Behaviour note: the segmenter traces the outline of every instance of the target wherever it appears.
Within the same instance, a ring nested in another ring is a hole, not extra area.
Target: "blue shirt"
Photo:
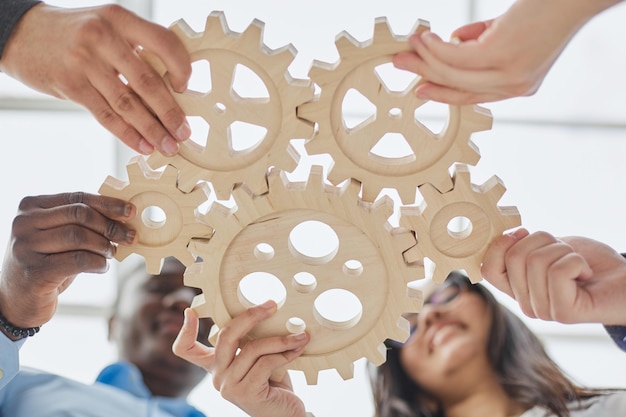
[[[19,367],[18,352],[21,343],[12,341],[0,334],[0,367],[3,371],[3,376],[0,380],[5,386],[0,391],[0,417],[205,417],[203,413],[191,406],[183,399],[175,399],[151,396],[149,391],[145,385],[137,368],[130,364],[122,362],[111,365],[103,370],[94,384],[89,385],[56,375],[24,368],[10,374]]]

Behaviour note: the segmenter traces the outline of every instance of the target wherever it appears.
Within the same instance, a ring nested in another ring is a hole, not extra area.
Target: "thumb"
[[[199,319],[197,313],[189,307],[184,311],[184,320],[183,325],[172,346],[172,351],[178,356],[194,364],[203,368],[208,371],[210,371],[214,358],[214,349],[203,344],[197,341],[199,329]]]

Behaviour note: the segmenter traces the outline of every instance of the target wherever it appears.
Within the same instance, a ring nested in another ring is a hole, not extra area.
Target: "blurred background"
[[[535,96],[486,105],[495,119],[491,131],[477,133],[471,138],[482,154],[479,163],[471,169],[473,183],[481,184],[496,174],[508,188],[499,204],[517,206],[524,226],[532,231],[545,230],[556,235],[582,235],[605,242],[621,252],[626,252],[626,218],[622,210],[626,203],[624,158],[626,150],[626,61],[622,41],[626,36],[626,3],[595,17],[571,42]],[[219,0],[209,1],[127,0],[118,3],[151,20],[167,26],[182,18],[197,32],[203,31],[206,18],[212,11],[223,10],[231,30],[242,33],[255,17],[265,23],[264,43],[272,49],[291,43],[299,51],[289,69],[294,78],[307,78],[313,59],[333,63],[339,59],[334,37],[344,30],[361,42],[371,38],[375,17],[386,16],[395,34],[407,35],[419,18],[430,22],[431,29],[445,39],[456,28],[469,22],[491,18],[506,10],[512,1],[493,0],[331,1],[302,2],[282,0]],[[125,165],[133,154],[116,140],[82,108],[37,93],[0,73],[0,122],[4,152],[3,197],[0,201],[0,248],[3,252],[19,202],[23,196],[75,191],[96,193],[108,174],[126,180]],[[115,294],[116,260],[107,275],[83,275],[62,296],[57,315],[34,339],[27,342],[21,350],[21,364],[49,371],[90,383],[103,366],[115,360],[115,348],[107,341],[106,312]],[[626,359],[598,324],[563,325],[524,318],[540,336],[553,358],[580,384],[626,388]],[[364,360],[355,363],[355,378],[344,382],[334,370],[322,371],[317,386],[307,386],[301,373],[292,373],[295,389],[316,417],[373,415]],[[239,416],[245,414],[219,397],[208,378],[192,393],[192,402],[212,416]],[[435,125],[444,123],[447,107],[430,103],[424,118]],[[311,163],[328,166],[328,157],[305,157],[293,177],[306,176]],[[80,7],[106,3],[80,0],[48,2],[65,7]],[[504,296],[497,296],[519,314],[517,307]],[[296,148],[304,152],[301,141],[294,141]]]

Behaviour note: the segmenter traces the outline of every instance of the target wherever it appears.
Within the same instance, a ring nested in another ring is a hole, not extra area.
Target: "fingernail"
[[[139,149],[142,154],[147,155],[151,154],[153,152],[154,148],[151,144],[144,139],[142,139],[139,144]]]
[[[179,141],[184,141],[190,138],[191,134],[191,129],[187,121],[186,121],[177,129],[176,134],[177,137]]]
[[[260,307],[264,309],[269,310],[275,307],[276,305],[276,304],[273,300],[269,300],[260,305]]]
[[[188,313],[190,309],[191,308],[185,308],[184,313],[183,327],[186,327],[188,323]]]
[[[131,204],[125,204],[123,212],[123,216],[126,217],[130,217],[133,211],[133,205]]]
[[[302,332],[304,333],[301,333],[290,335],[291,338],[298,341],[302,340],[306,338],[306,333]]]
[[[136,231],[132,230],[129,230],[126,234],[126,242],[130,244],[134,243],[136,235]]]
[[[417,98],[426,100],[429,99],[427,92],[422,89],[418,88],[419,89],[416,89],[415,93],[417,97]]]
[[[432,43],[432,42],[435,38],[434,34],[432,32],[428,31],[421,33],[421,38],[424,43],[427,44]]]
[[[523,238],[528,235],[528,233],[525,228],[521,228],[509,233],[509,237],[510,236],[516,240],[519,240]]]
[[[162,147],[165,154],[169,156],[175,155],[178,151],[179,147],[177,142],[172,138],[168,136],[163,139],[162,143]]]

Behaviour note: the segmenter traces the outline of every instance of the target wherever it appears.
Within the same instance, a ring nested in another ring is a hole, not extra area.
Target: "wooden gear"
[[[403,91],[390,91],[374,70],[377,66],[390,62],[396,53],[410,50],[406,36],[394,36],[384,18],[377,19],[372,41],[359,43],[344,32],[335,41],[341,59],[335,64],[314,62],[307,80],[293,80],[287,70],[296,53],[291,46],[272,52],[262,42],[263,24],[256,20],[241,34],[230,31],[221,12],[208,16],[204,33],[196,33],[182,20],[172,26],[195,61],[210,61],[212,90],[206,93],[191,91],[172,93],[188,116],[201,116],[211,128],[205,145],[187,140],[176,156],[167,157],[155,152],[146,162],[154,169],[166,167],[162,174],[150,170],[143,158],[132,159],[128,168],[129,184],[108,177],[99,192],[133,202],[141,213],[149,206],[161,207],[169,220],[159,227],[136,218],[131,224],[138,231],[139,243],[132,247],[119,246],[117,260],[132,252],[145,256],[149,273],[158,274],[163,257],[174,255],[186,265],[185,284],[203,290],[192,306],[203,317],[212,317],[217,326],[222,326],[253,303],[241,291],[241,281],[255,272],[264,272],[279,280],[286,294],[277,313],[248,335],[251,339],[303,330],[289,319],[301,318],[312,338],[302,355],[288,366],[303,371],[309,384],[315,384],[319,370],[335,368],[345,380],[353,376],[353,362],[364,356],[377,365],[385,361],[384,339],[406,341],[409,326],[401,315],[421,309],[421,291],[408,288],[408,282],[424,278],[424,257],[436,263],[435,279],[441,281],[451,269],[466,269],[473,281],[479,280],[479,267],[487,244],[502,231],[520,224],[516,209],[495,206],[505,189],[497,179],[480,186],[471,185],[466,165],[457,168],[453,179],[448,170],[455,163],[476,164],[481,156],[470,138],[473,133],[491,128],[491,112],[478,106],[449,106],[448,123],[440,133],[433,133],[415,118],[415,110],[426,103],[412,94],[419,77]],[[290,234],[298,223],[315,220],[333,229],[340,242],[336,250],[321,257],[309,257],[293,247]],[[284,174],[294,169],[299,156],[288,143],[294,138],[305,138],[309,154],[329,153],[335,162],[327,178],[333,185],[325,184],[320,167],[314,167],[306,183],[289,182]],[[361,304],[361,313],[345,321],[328,320],[316,307],[316,300],[332,288],[351,292]],[[342,103],[349,89],[356,89],[377,107],[377,115],[348,130],[342,116]],[[260,77],[270,98],[242,98],[232,88],[235,66],[244,65]],[[235,120],[264,126],[268,133],[255,147],[236,152],[231,145],[230,126]],[[386,132],[402,133],[414,154],[400,158],[387,158],[372,154],[372,148]],[[390,197],[376,199],[383,188],[396,188],[404,204],[413,204],[418,186],[426,201],[419,208],[401,207],[401,228],[392,228],[387,221],[394,209]],[[198,216],[197,207],[207,200],[207,182],[211,182],[220,201],[233,196],[238,207],[231,209],[214,202],[207,214]],[[471,233],[451,237],[446,223],[453,217],[466,217],[473,226]],[[169,84],[166,68],[155,55],[141,53]],[[295,278],[301,272],[315,278],[303,283]],[[313,82],[321,88],[319,96],[313,97]],[[415,30],[426,30],[429,25],[421,20]]]
[[[341,188],[324,184],[321,167],[314,167],[307,183],[290,183],[278,169],[269,174],[269,192],[257,197],[243,187],[235,188],[233,195],[238,207],[235,212],[215,202],[203,220],[217,229],[215,235],[207,241],[193,242],[191,250],[206,261],[188,267],[185,276],[185,285],[202,289],[203,293],[194,299],[193,308],[203,317],[211,317],[219,328],[252,305],[244,299],[239,285],[243,278],[258,271],[269,273],[278,278],[286,289],[286,298],[276,314],[253,330],[249,335],[252,339],[287,333],[289,319],[295,317],[302,319],[311,338],[302,355],[288,367],[303,371],[309,384],[316,383],[318,370],[335,368],[344,379],[353,377],[353,362],[365,356],[376,365],[384,362],[386,355],[383,343],[385,339],[404,341],[408,338],[408,323],[401,314],[420,311],[422,301],[419,297],[408,298],[408,283],[423,275],[422,263],[407,264],[402,253],[416,244],[410,230],[392,228],[387,221],[393,212],[393,201],[387,197],[372,204],[361,201],[358,196],[360,184],[354,179]],[[299,223],[312,220],[330,226],[339,237],[338,248],[323,256],[311,257],[298,251],[290,239],[290,233]],[[322,293],[333,289],[346,290],[356,295],[363,306],[361,315],[344,322],[330,321],[315,309],[314,302]],[[312,283],[304,284],[296,278],[301,272],[317,278]],[[261,244],[268,245],[273,249],[270,254],[259,254],[257,247]]]
[[[196,260],[187,249],[191,237],[202,238],[210,238],[214,230],[202,222],[197,213],[197,207],[208,200],[209,190],[206,184],[199,184],[189,193],[184,193],[176,187],[178,171],[170,165],[162,172],[150,170],[144,158],[136,155],[127,165],[128,183],[109,176],[100,188],[100,194],[125,200],[135,204],[138,215],[128,224],[137,231],[138,242],[133,246],[118,245],[115,257],[120,262],[132,253],[139,253],[145,257],[148,274],[159,274],[165,258],[173,255],[187,267]],[[159,208],[166,214],[166,219],[158,222],[151,220],[149,209]]]
[[[196,33],[182,20],[175,23],[171,28],[181,39],[190,54],[192,62],[203,60],[210,62],[212,90],[206,93],[189,90],[181,94],[174,92],[171,88],[165,66],[153,55],[145,53],[145,57],[163,77],[180,106],[188,116],[200,116],[209,124],[209,131],[205,145],[189,140],[182,144],[177,155],[170,158],[155,152],[148,160],[149,165],[154,169],[170,164],[180,169],[179,188],[186,192],[190,191],[199,180],[210,181],[219,200],[227,200],[234,185],[245,182],[257,195],[267,190],[265,177],[268,167],[275,166],[289,172],[296,168],[299,155],[288,142],[295,138],[311,138],[314,125],[296,117],[296,106],[313,98],[313,87],[309,80],[294,80],[288,73],[287,69],[295,57],[295,49],[289,45],[274,52],[262,43],[263,23],[257,20],[253,21],[243,33],[239,34],[229,30],[222,12],[213,12],[207,19],[204,33]],[[237,65],[242,65],[250,69],[261,79],[269,94],[269,98],[242,97],[232,88]],[[234,150],[230,138],[232,124],[237,120],[267,129],[265,136],[256,146],[239,151]]]
[[[480,157],[477,147],[470,140],[471,133],[491,129],[492,119],[489,110],[476,106],[450,106],[446,126],[440,133],[434,133],[416,119],[414,111],[428,102],[414,95],[415,88],[421,79],[417,75],[404,91],[391,91],[376,73],[376,67],[390,62],[397,53],[411,50],[406,38],[393,35],[385,18],[378,18],[375,25],[373,40],[366,42],[358,42],[345,32],[337,37],[336,44],[340,57],[339,63],[331,64],[315,61],[309,73],[310,79],[322,89],[318,99],[298,106],[298,116],[317,123],[319,127],[317,134],[305,144],[308,154],[330,154],[335,162],[327,177],[335,185],[351,177],[362,182],[364,200],[373,202],[384,188],[395,188],[404,204],[411,204],[415,201],[416,187],[429,182],[443,193],[453,188],[448,169],[455,161],[475,165]],[[346,128],[342,113],[342,105],[347,92],[354,88],[376,106],[376,114],[353,128]],[[402,134],[411,148],[412,155],[396,158],[382,157],[371,150],[388,131]],[[429,27],[427,22],[420,21],[411,33],[426,31]]]
[[[422,261],[426,256],[435,264],[432,279],[441,284],[453,269],[464,269],[474,284],[482,279],[480,265],[487,249],[492,240],[507,230],[521,225],[521,218],[516,207],[500,207],[496,205],[506,190],[498,177],[493,176],[482,185],[476,186],[470,182],[470,174],[467,165],[456,164],[453,179],[454,189],[442,194],[430,184],[420,185],[419,190],[424,198],[424,203],[418,207],[402,207],[400,224],[416,232],[417,245],[407,252],[407,259],[413,262]],[[462,230],[450,229],[450,222],[465,219],[467,223]]]

